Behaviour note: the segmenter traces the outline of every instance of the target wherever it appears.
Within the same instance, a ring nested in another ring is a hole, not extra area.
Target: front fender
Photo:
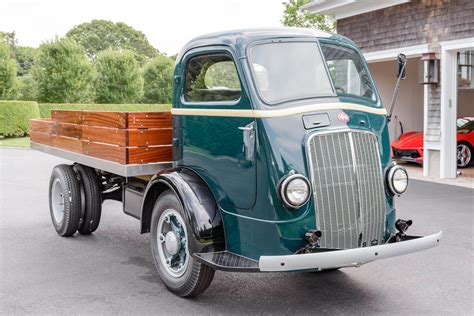
[[[212,194],[207,185],[196,173],[186,168],[178,167],[179,168],[165,170],[154,176],[147,186],[145,192],[141,209],[141,233],[145,233],[150,231],[151,217],[154,205],[160,194],[167,190],[172,190],[176,195],[181,203],[188,226],[195,238],[196,243],[189,243],[190,249],[193,253],[198,252],[204,252],[225,250],[225,241],[223,224],[219,208]]]

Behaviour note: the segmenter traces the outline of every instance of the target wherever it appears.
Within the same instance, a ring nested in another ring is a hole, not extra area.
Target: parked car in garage
[[[396,140],[392,144],[392,150],[394,160],[399,160],[419,163],[423,163],[423,132],[412,131],[403,134]],[[457,166],[461,168],[467,167],[472,162],[472,153],[474,145],[474,117],[463,117],[457,119]]]

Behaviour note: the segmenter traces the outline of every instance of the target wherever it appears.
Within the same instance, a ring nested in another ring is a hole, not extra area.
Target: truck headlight
[[[408,174],[405,168],[402,167],[398,165],[394,165],[388,170],[387,177],[387,184],[390,191],[393,195],[399,195],[403,194],[406,190],[408,186]]]
[[[291,174],[282,179],[280,187],[280,195],[285,205],[292,208],[298,208],[304,205],[309,199],[311,191],[310,184],[307,178],[302,175],[298,174]]]

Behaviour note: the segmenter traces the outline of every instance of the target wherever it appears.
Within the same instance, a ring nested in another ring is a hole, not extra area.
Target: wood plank
[[[81,125],[66,123],[62,123],[56,122],[53,128],[53,132],[55,135],[73,138],[80,139],[81,137]]]
[[[64,110],[52,110],[51,113],[51,117],[52,121],[56,122],[65,123],[77,124],[81,124],[81,121],[82,111]]]
[[[119,146],[127,146],[127,130],[125,129],[112,128],[82,125],[82,139],[91,142],[97,142],[109,144]]]
[[[127,120],[128,112],[111,112],[89,111],[82,111],[82,118],[81,125],[105,127],[116,128],[124,129],[127,128]]]
[[[127,164],[127,147],[115,146],[107,144],[101,143],[88,142],[84,141],[83,144],[83,154],[98,158],[116,162],[122,164]]]
[[[81,140],[74,138],[66,137],[62,136],[52,135],[52,146],[54,147],[79,153],[82,153],[83,146],[83,142]]]
[[[30,141],[36,143],[52,146],[52,135],[49,133],[45,133],[33,131],[30,131]]]
[[[131,129],[154,128],[172,128],[172,116],[170,110],[165,112],[129,112],[128,117],[128,128]]]
[[[48,119],[33,119],[29,120],[29,130],[34,132],[47,133],[51,133],[54,122]]]
[[[128,147],[128,159],[127,164],[139,164],[157,162],[168,162],[172,161],[172,146],[151,146],[147,147]]]
[[[128,129],[128,146],[136,147],[137,146],[163,145],[172,145],[172,129]]]

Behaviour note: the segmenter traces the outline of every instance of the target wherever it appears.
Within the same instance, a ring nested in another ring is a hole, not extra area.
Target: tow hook
[[[306,232],[304,237],[308,242],[311,246],[316,246],[319,240],[322,235],[321,231],[317,230],[310,230]]]
[[[395,226],[398,231],[395,236],[395,242],[399,242],[401,241],[403,236],[405,236],[405,233],[412,224],[413,223],[412,220],[405,220],[399,219],[395,222]]]
[[[307,242],[307,244],[296,251],[295,254],[307,253],[311,253],[313,250],[317,248],[319,240],[322,235],[322,232],[318,230],[309,230],[305,233],[304,238]]]

